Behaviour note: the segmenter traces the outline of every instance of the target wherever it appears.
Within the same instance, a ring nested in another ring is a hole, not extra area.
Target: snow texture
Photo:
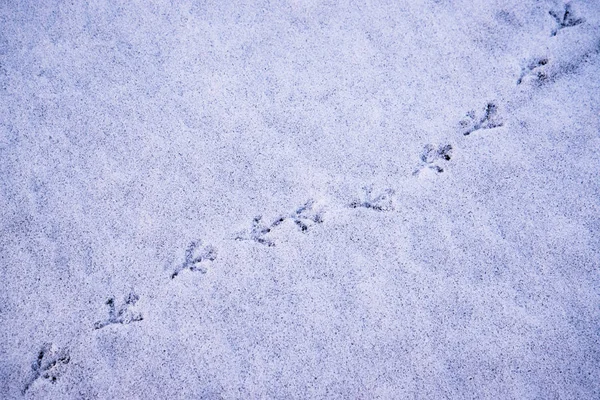
[[[600,2],[596,0],[413,0],[409,1],[291,0],[108,1],[8,0],[0,2],[0,390],[4,399],[600,399]]]

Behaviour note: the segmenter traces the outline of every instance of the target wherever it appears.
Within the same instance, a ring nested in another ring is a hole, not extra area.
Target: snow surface
[[[64,399],[376,399],[598,399],[600,394],[600,6],[599,0],[564,2],[539,0],[283,1],[4,1],[0,10],[0,397]]]

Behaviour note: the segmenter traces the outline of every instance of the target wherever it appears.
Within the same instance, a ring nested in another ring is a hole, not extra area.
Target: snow
[[[48,2],[4,2],[0,7],[0,295],[0,398],[104,399],[223,398],[589,399],[600,398],[600,135],[600,6],[596,0],[410,1],[126,1]]]

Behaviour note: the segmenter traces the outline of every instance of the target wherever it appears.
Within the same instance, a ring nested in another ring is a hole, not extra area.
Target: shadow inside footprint
[[[437,164],[443,162],[450,161],[452,157],[453,146],[449,144],[445,145],[441,145],[437,147],[431,144],[424,145],[424,147],[420,157],[422,164],[412,175],[416,175],[424,169],[424,168],[428,168],[438,173],[444,172],[444,168]]]
[[[38,353],[37,359],[32,363],[31,368],[32,368],[31,375],[22,390],[22,394],[25,394],[38,379],[43,379],[48,381],[53,384],[55,383],[63,372],[64,368],[70,361],[70,356],[68,351],[64,349],[58,349],[50,343],[44,344]]]
[[[393,204],[393,196],[395,193],[395,191],[391,189],[386,189],[381,193],[375,197],[372,197],[372,191],[373,191],[371,186],[364,186],[363,189],[365,193],[363,200],[355,200],[350,203],[348,207],[355,208],[364,208],[371,209],[375,211],[391,211],[394,209]]]
[[[202,240],[191,241],[185,253],[185,260],[183,264],[179,265],[171,275],[171,279],[173,279],[180,274],[183,270],[188,269],[191,271],[198,271],[205,274],[207,271],[205,267],[205,261],[213,261],[216,259],[217,255],[216,249],[212,246],[208,245],[206,246],[202,246]]]
[[[124,302],[120,307],[116,308],[114,297],[109,298],[105,303],[108,307],[108,318],[103,321],[99,321],[94,324],[94,329],[97,330],[112,324],[120,324],[125,325],[134,322],[142,321],[143,317],[141,313],[131,311],[130,307],[135,305],[139,299],[139,296],[132,291],[124,298]]]
[[[476,131],[481,130],[491,129],[503,126],[503,122],[498,112],[498,106],[493,102],[488,102],[480,118],[476,117],[475,111],[471,111],[466,114],[467,118],[460,121],[461,128],[465,129],[463,135],[467,136]]]
[[[568,3],[561,12],[549,11],[549,15],[553,17],[556,22],[556,26],[551,33],[551,37],[556,36],[560,30],[570,27],[576,26],[585,22],[585,18],[577,18],[573,16],[572,8],[570,3]]]

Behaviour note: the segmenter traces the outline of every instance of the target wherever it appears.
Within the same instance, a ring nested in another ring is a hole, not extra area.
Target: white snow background
[[[491,0],[331,1],[1,1],[0,15],[0,399],[600,399],[600,5],[598,1]]]

